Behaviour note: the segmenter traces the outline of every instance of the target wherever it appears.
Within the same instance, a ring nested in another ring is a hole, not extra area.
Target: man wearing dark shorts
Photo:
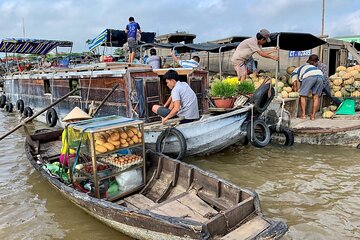
[[[179,76],[175,70],[169,70],[163,77],[166,81],[167,85],[171,90],[171,96],[164,105],[165,106],[155,105],[152,107],[152,111],[162,117],[162,122],[163,124],[170,119],[177,116],[185,118],[180,121],[182,123],[186,123],[198,120],[199,119],[199,115],[197,98],[195,93],[186,82],[179,82]]]
[[[310,120],[315,120],[315,114],[319,107],[319,97],[322,93],[323,87],[323,75],[322,71],[318,68],[310,64],[305,64],[295,69],[292,73],[291,76],[294,82],[294,91],[298,91],[299,87],[298,86],[298,80],[301,84],[299,92],[300,97],[301,117],[302,119],[306,119],[305,108],[306,110],[306,103],[307,97],[310,91],[313,95],[314,105],[313,103],[313,108],[311,113]]]
[[[135,21],[133,17],[130,17],[129,20],[129,24],[126,26],[125,33],[127,33],[127,37],[128,45],[130,52],[129,61],[131,64],[134,60],[137,46],[137,42],[136,38],[137,36],[137,32],[141,33],[140,27],[138,23],[136,22]]]

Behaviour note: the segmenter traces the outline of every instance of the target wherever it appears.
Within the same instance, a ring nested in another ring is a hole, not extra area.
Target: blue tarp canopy
[[[73,46],[73,42],[69,41],[47,40],[34,39],[20,38],[6,38],[8,39],[3,39],[0,44],[0,52],[12,53],[29,54],[33,54],[44,55],[51,51],[52,50],[57,47],[71,47]]]
[[[106,29],[103,31],[96,37],[88,43],[90,52],[99,46],[120,47],[122,47],[127,41],[127,34],[122,30]],[[153,32],[143,32],[142,31],[141,36],[140,44],[147,43],[153,43],[155,39],[155,33]]]

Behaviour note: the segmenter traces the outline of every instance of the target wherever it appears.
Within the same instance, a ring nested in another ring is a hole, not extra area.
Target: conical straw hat
[[[63,121],[76,120],[87,119],[91,119],[92,117],[83,111],[78,107],[75,107],[73,110],[64,117]]]

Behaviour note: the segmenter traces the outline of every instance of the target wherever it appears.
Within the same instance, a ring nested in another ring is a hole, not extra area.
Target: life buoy
[[[5,95],[1,95],[0,100],[0,108],[4,108],[6,104],[6,96]]]
[[[24,101],[20,99],[18,101],[17,99],[16,105],[16,109],[21,113],[23,113],[24,109]]]
[[[23,113],[24,117],[31,117],[33,114],[33,112],[31,108],[29,107],[27,107],[25,108]]]
[[[262,113],[266,110],[270,103],[273,99],[275,95],[275,91],[273,87],[272,88],[269,82],[268,84],[265,84],[258,88],[250,99],[249,102],[253,104],[254,104],[254,110],[255,112],[260,114]],[[269,95],[269,88],[271,87],[270,96]]]
[[[247,125],[247,137],[253,146],[261,148],[267,146],[269,143],[271,138],[270,131],[269,127],[267,125],[264,121],[260,119],[256,119],[253,123],[253,128],[251,127],[251,123],[250,121]]]
[[[10,113],[13,112],[13,104],[10,102],[8,102],[5,107],[5,111]]]
[[[53,108],[51,108],[47,111],[46,116],[46,121],[48,126],[50,127],[54,127],[57,123],[58,117],[55,109]]]
[[[168,128],[161,133],[157,139],[156,144],[156,151],[164,154],[174,158],[178,160],[181,160],[186,156],[187,146],[185,138],[181,132],[175,128]],[[174,152],[167,151],[166,146],[167,148],[167,142],[171,142],[170,141],[175,144],[175,143],[178,145],[176,151],[178,148],[178,153]]]
[[[288,127],[282,126],[279,127],[278,131],[276,130],[276,126],[272,125],[269,127],[271,135],[276,134],[280,134],[284,135],[285,139],[285,141],[279,141],[279,143],[283,144],[285,146],[292,146],[294,143],[294,137],[293,133]]]

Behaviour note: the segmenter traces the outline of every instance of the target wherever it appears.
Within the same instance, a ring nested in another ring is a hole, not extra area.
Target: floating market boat
[[[39,132],[28,137],[25,146],[25,152],[32,166],[56,189],[64,196],[89,214],[111,227],[137,239],[238,239],[280,239],[287,230],[287,226],[284,222],[271,220],[263,215],[260,209],[259,197],[255,192],[242,188],[224,180],[213,174],[186,163],[175,160],[163,155],[148,151],[146,157],[146,179],[144,187],[115,201],[110,201],[105,198],[100,199],[75,189],[73,184],[65,184],[58,176],[52,175],[44,169],[44,165],[52,163],[58,160],[58,154],[61,144],[61,131],[52,131],[50,132]]]
[[[60,120],[76,106],[82,109],[88,109],[92,106],[99,106],[106,95],[118,84],[118,86],[102,106],[96,117],[115,115],[144,120],[146,124],[145,141],[149,148],[155,149],[160,135],[165,139],[168,133],[163,127],[159,127],[160,118],[150,110],[154,104],[160,105],[167,100],[170,95],[170,91],[167,87],[165,81],[161,81],[162,76],[170,69],[153,69],[148,65],[112,62],[105,62],[74,67],[42,68],[27,71],[10,73],[4,76],[4,88],[6,94],[1,96],[0,106],[10,113],[15,108],[25,117],[29,117],[57,100],[74,89],[79,89],[75,93],[36,118],[40,121],[46,123],[51,127],[65,125]],[[183,140],[180,148],[173,144],[169,149],[176,149],[180,156],[199,154],[209,154],[225,148],[233,144],[239,140],[243,131],[242,126],[251,111],[251,105],[238,110],[219,112],[214,117],[209,110],[209,100],[207,92],[209,87],[208,76],[208,71],[200,69],[193,69],[175,68],[180,77],[180,81],[186,81],[197,95],[201,120],[192,123],[184,124],[175,127]],[[0,51],[27,53],[34,53],[45,54],[56,46],[70,46],[72,42],[20,39],[12,39],[1,42]],[[217,51],[223,46],[214,43],[210,46],[204,45],[202,50]],[[266,94],[262,93],[260,105],[267,105],[273,96],[262,99]],[[29,47],[35,44],[36,53]],[[167,146],[175,141],[167,139]],[[200,46],[194,46],[196,50]]]

